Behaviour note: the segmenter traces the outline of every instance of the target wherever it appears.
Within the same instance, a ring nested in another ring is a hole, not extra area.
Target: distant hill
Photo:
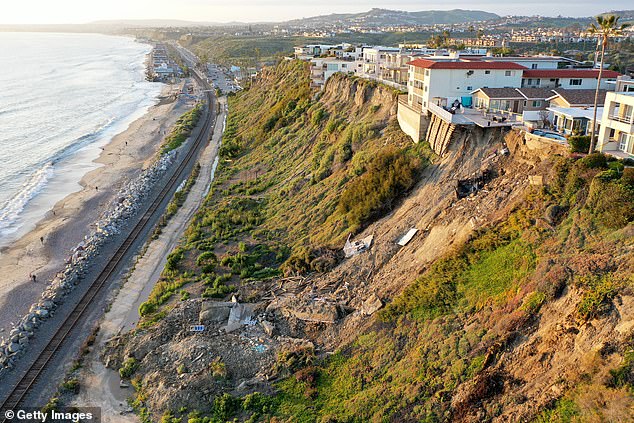
[[[371,27],[405,25],[453,24],[475,21],[484,21],[499,18],[499,16],[493,13],[483,11],[458,9],[446,11],[433,10],[427,11],[412,12],[374,8],[367,12],[346,14],[336,14],[324,15],[288,21],[287,24],[292,25],[312,27],[328,25],[337,26],[348,26],[357,25]]]

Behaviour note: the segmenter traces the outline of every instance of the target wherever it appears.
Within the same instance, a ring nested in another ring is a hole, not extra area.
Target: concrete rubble
[[[293,296],[281,297],[271,302],[266,309],[266,313],[273,313],[277,312],[286,317],[292,317],[304,321],[322,323],[334,323],[339,319],[340,315],[339,309],[336,304],[324,300],[318,299],[305,301]]]
[[[93,260],[102,253],[107,242],[115,235],[119,234],[126,226],[131,218],[137,214],[143,202],[155,185],[159,181],[176,159],[176,152],[173,151],[163,155],[148,168],[142,171],[139,176],[122,187],[110,209],[103,213],[95,225],[96,229],[70,251],[64,269],[59,272],[50,280],[39,301],[31,306],[28,313],[15,323],[7,338],[0,338],[0,376],[9,369],[13,367],[17,359],[24,354],[30,338],[35,336],[36,331],[41,322],[54,315],[57,307],[62,303],[64,299],[84,277],[90,267]]]

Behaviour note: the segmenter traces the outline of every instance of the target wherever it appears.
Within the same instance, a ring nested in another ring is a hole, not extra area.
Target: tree
[[[591,125],[591,139],[588,154],[593,153],[595,147],[596,139],[595,129],[597,117],[597,106],[601,81],[604,65],[604,57],[610,38],[622,35],[624,29],[630,26],[629,24],[618,25],[619,17],[614,15],[601,15],[596,17],[596,24],[592,23],[588,29],[589,34],[596,36],[598,40],[597,47],[597,52],[600,45],[600,63],[596,89],[595,93],[593,119]]]

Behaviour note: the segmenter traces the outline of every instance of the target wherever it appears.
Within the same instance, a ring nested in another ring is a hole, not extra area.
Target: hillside
[[[142,320],[136,332],[113,339],[103,359],[132,381],[137,391],[135,405],[145,420],[207,422],[242,421],[357,422],[366,421],[630,421],[634,416],[632,348],[633,342],[634,174],[621,163],[597,154],[577,161],[556,144],[534,145],[518,131],[456,129],[446,153],[438,158],[424,142],[414,146],[396,125],[396,92],[375,83],[340,75],[332,77],[321,95],[310,92],[306,63],[287,61],[265,70],[251,88],[230,99],[230,114],[213,189],[168,263],[148,302],[141,306]],[[373,235],[371,249],[346,260],[340,250],[349,234],[356,240]],[[480,177],[485,188],[457,197],[457,183],[469,190]],[[420,230],[404,248],[395,243],[412,227]],[[206,325],[204,333],[189,332],[189,326],[200,322]],[[238,305],[225,302],[235,295]]]
[[[415,25],[450,24],[489,20],[499,18],[499,16],[493,13],[475,10],[465,10],[457,9],[445,11],[443,10],[433,10],[412,12],[374,8],[367,12],[344,14],[338,14],[324,15],[288,21],[286,24],[296,26],[321,27],[330,25],[337,26],[354,26],[377,27],[392,26]]]

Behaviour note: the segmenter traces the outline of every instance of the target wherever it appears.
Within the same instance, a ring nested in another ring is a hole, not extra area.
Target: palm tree
[[[630,26],[629,24],[618,24],[619,16],[611,15],[603,16],[601,15],[596,17],[596,24],[592,23],[588,29],[589,34],[594,35],[598,38],[597,50],[601,45],[599,73],[597,80],[597,85],[595,93],[593,120],[591,124],[591,138],[589,150],[590,155],[594,150],[596,138],[595,128],[597,117],[597,106],[600,86],[604,65],[604,59],[605,51],[608,46],[609,39],[612,37],[622,36],[624,29]]]

